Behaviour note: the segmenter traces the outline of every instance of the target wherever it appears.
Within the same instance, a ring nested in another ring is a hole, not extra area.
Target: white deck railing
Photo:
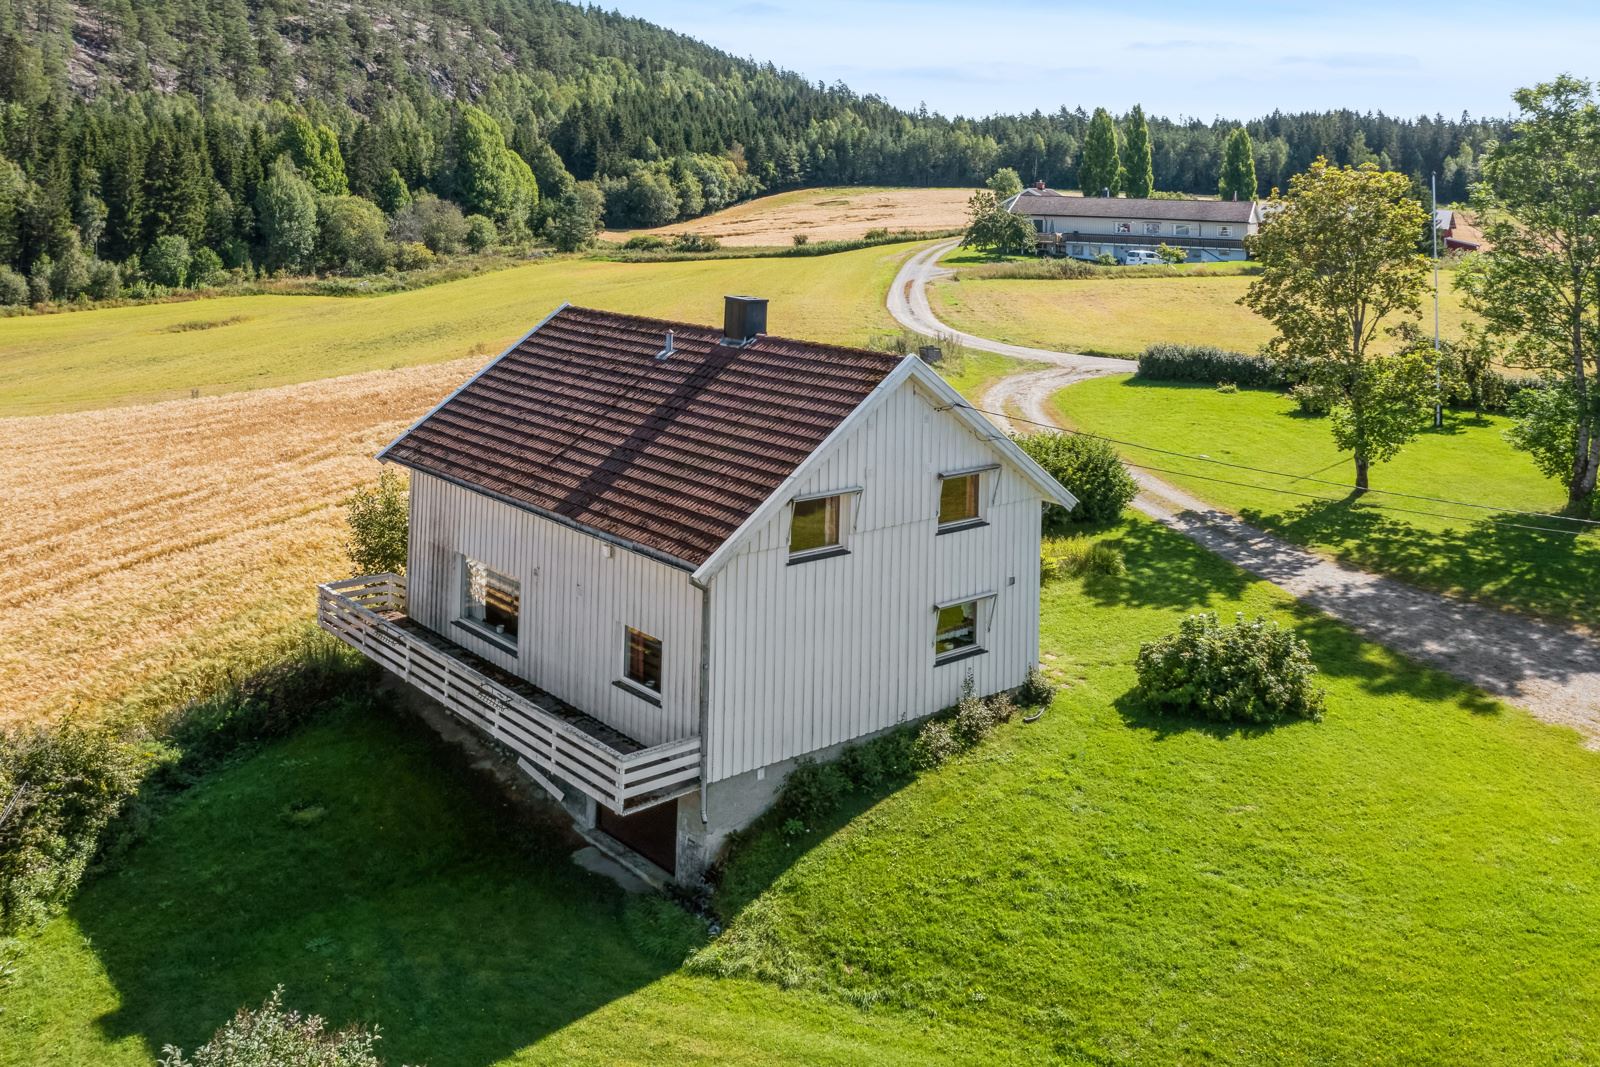
[[[401,624],[406,604],[406,579],[394,574],[378,574],[319,585],[319,625],[516,753],[541,772],[563,780],[614,811],[627,814],[685,795],[699,786],[701,738],[692,737],[624,753],[565,717],[504,685]]]

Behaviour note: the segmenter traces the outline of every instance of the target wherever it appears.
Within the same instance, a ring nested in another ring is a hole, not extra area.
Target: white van
[[[1140,265],[1159,264],[1163,261],[1156,252],[1151,250],[1138,249],[1125,252],[1122,261],[1125,265]]]

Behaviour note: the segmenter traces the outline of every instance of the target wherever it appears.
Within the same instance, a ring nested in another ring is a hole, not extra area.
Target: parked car
[[[1160,257],[1155,251],[1140,249],[1125,251],[1122,262],[1126,265],[1136,265],[1159,264],[1163,262]]]

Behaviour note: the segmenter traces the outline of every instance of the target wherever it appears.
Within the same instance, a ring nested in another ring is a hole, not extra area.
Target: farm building
[[[320,624],[515,753],[522,769],[560,800],[595,844],[655,875],[691,879],[713,859],[724,837],[762,813],[798,757],[827,758],[845,745],[954,704],[968,675],[983,695],[1019,686],[1037,659],[1040,511],[1045,502],[1074,506],[1074,498],[919,359],[767,336],[764,300],[728,297],[723,330],[562,306],[379,454],[411,471],[408,575],[375,575],[321,586]]]
[[[1262,218],[1256,201],[1170,200],[1069,196],[1037,184],[1004,201],[1006,209],[1031,219],[1040,253],[1089,260],[1107,254],[1122,262],[1131,251],[1152,250],[1163,244],[1185,250],[1190,263],[1246,259],[1244,238],[1257,232]]]

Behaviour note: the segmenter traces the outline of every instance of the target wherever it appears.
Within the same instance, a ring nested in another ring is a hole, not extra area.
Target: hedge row
[[[1210,346],[1163,343],[1149,345],[1139,356],[1136,376],[1147,380],[1200,382],[1211,384],[1227,381],[1241,387],[1280,388],[1293,384],[1278,366],[1264,356],[1239,353]]]

